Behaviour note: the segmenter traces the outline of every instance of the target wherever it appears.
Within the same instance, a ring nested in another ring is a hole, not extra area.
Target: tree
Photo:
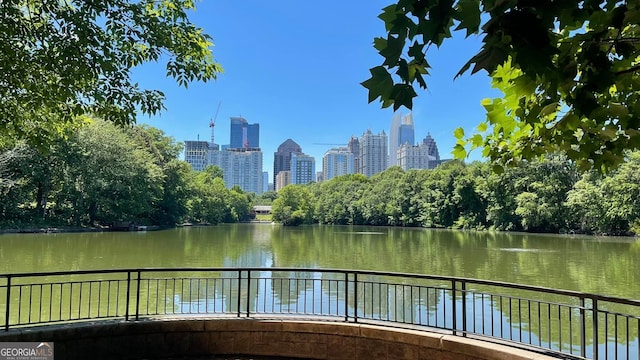
[[[332,178],[330,180],[319,183],[314,186],[316,202],[315,207],[315,215],[318,222],[324,224],[338,224],[342,225],[347,224],[353,225],[362,224],[364,220],[362,213],[362,201],[369,189],[369,179],[362,174],[349,174]]]
[[[4,188],[9,188],[14,185],[17,181],[15,171],[12,169],[14,164],[19,160],[26,157],[26,153],[27,149],[23,144],[19,144],[4,150],[0,152],[0,192]]]
[[[225,220],[225,213],[227,209],[227,195],[229,191],[225,186],[221,176],[219,167],[215,166],[207,166],[204,171],[195,173],[192,182],[192,196],[189,200],[190,215],[190,220],[196,222],[203,222],[211,224],[217,224]]]
[[[67,176],[75,180],[66,184],[68,198],[72,200],[73,207],[80,216],[89,218],[82,222],[108,224],[117,221],[148,221],[163,193],[162,184],[163,173],[161,168],[155,164],[151,155],[142,148],[137,146],[132,138],[120,128],[109,122],[93,119],[89,124],[76,132],[66,144],[67,148],[60,151],[69,155]]]
[[[369,102],[380,99],[383,107],[412,107],[412,99],[417,95],[413,86],[428,87],[424,76],[428,74],[427,52],[433,46],[441,46],[456,30],[465,31],[467,37],[473,34],[483,35],[483,47],[458,71],[458,76],[469,70],[473,73],[483,70],[493,77],[493,85],[504,93],[503,99],[482,100],[487,119],[478,126],[478,133],[468,137],[459,128],[455,133],[458,140],[453,155],[463,159],[469,150],[481,148],[484,156],[499,164],[511,165],[523,159],[532,159],[546,153],[563,152],[582,169],[594,168],[605,172],[623,162],[625,149],[640,149],[640,5],[637,1],[601,0],[571,1],[536,0],[399,0],[385,9],[379,17],[385,22],[387,37],[374,39],[374,46],[384,58],[382,65],[371,69],[371,78],[361,84],[369,90]]]
[[[163,108],[164,95],[161,91],[143,89],[131,81],[130,74],[131,69],[146,62],[166,61],[166,73],[184,87],[192,80],[207,81],[215,78],[222,69],[213,59],[211,38],[189,21],[186,11],[195,8],[193,0],[142,1],[124,0],[90,1],[86,0],[48,1],[40,0],[11,0],[0,2],[0,120],[0,142],[21,139],[41,147],[60,134],[66,126],[75,122],[78,115],[89,114],[119,124],[133,123],[138,110],[148,114],[155,114]]]
[[[311,224],[313,221],[313,210],[315,202],[312,194],[306,186],[294,184],[283,187],[278,193],[278,197],[274,201],[272,207],[272,216],[274,221],[278,221],[285,225],[296,226],[302,224]]]

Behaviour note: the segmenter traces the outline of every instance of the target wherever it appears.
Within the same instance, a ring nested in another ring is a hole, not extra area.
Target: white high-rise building
[[[398,112],[394,116],[392,119],[389,138],[389,160],[388,165],[389,167],[399,165],[397,161],[397,154],[399,147],[406,144],[413,145],[415,144],[415,135],[413,118],[411,113],[405,116]]]
[[[208,142],[204,141],[185,141],[184,143],[185,147],[184,152],[185,161],[191,165],[193,170],[198,171],[203,171],[208,164],[210,147]]]
[[[398,164],[403,170],[418,169],[428,169],[433,168],[433,163],[435,162],[435,158],[429,155],[429,149],[422,144],[417,146],[413,146],[406,144],[398,148],[397,157]]]
[[[311,156],[305,154],[297,153],[291,153],[291,184],[305,184],[313,182],[315,179],[315,159]]]
[[[354,173],[354,154],[346,147],[342,147],[338,148],[332,148],[325,153],[323,157],[322,179],[326,181],[338,176]]]
[[[259,148],[239,148],[235,149],[227,149],[219,151],[211,151],[209,159],[209,164],[219,166],[223,172],[223,179],[227,188],[231,188],[237,184],[243,191],[259,194],[263,193],[263,174],[262,170],[263,160],[263,154]]]
[[[435,140],[432,138],[430,134],[428,134],[419,145],[413,146],[408,145],[408,143],[401,146],[398,150],[397,158],[398,164],[403,170],[416,169],[432,169],[442,163]]]
[[[284,187],[290,184],[291,184],[291,171],[287,170],[285,171],[280,171],[276,177],[275,190],[276,191],[278,191]]]
[[[388,144],[388,139],[386,133],[383,131],[377,135],[373,134],[369,128],[363,135],[360,140],[360,168],[359,173],[361,173],[368,177],[380,172],[386,170],[388,162],[388,154],[387,150]]]

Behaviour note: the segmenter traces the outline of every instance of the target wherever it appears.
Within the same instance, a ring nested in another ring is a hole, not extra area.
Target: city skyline
[[[343,150],[354,154],[352,173],[361,173],[370,176],[387,168],[398,164],[391,164],[392,152],[392,138],[386,135],[387,131],[383,129],[379,134],[373,134],[370,128],[363,132],[362,137],[353,136],[345,143],[323,144],[326,146],[335,145],[340,147],[330,147],[318,158],[303,152],[303,148],[294,140],[290,138],[281,143],[273,154],[272,162],[261,160],[263,166],[260,177],[266,172],[271,184],[275,187],[278,172],[291,170],[291,160],[292,154],[299,154],[312,159],[320,164],[322,172],[325,172],[324,162],[327,154],[335,150]],[[207,164],[206,158],[213,162],[213,152],[220,150],[238,149],[257,150],[264,154],[259,147],[250,145],[259,145],[259,123],[249,124],[247,119],[240,117],[229,117],[230,125],[229,144],[221,144],[213,143],[202,140],[184,140],[185,148],[183,152],[182,159],[190,163],[195,170],[202,171]],[[411,112],[405,115],[398,111],[392,118],[389,133],[397,136],[400,141],[398,145],[406,145],[415,146],[427,144],[436,152],[433,156],[440,160],[436,143],[429,131],[420,144],[415,142],[415,136],[413,126],[413,117]],[[387,142],[385,150],[376,149],[377,156],[387,151],[387,157],[384,163],[378,164],[373,172],[360,168],[360,152],[366,152],[363,146],[371,135],[378,136],[383,135]],[[251,135],[247,135],[247,129],[253,127],[256,131]],[[272,169],[265,169],[264,164],[273,164]],[[202,144],[208,144],[207,154],[205,155],[202,149],[207,146]],[[357,149],[351,148],[351,143],[355,140]],[[212,137],[219,138],[219,134],[211,133]],[[328,180],[335,176],[330,176],[324,180]],[[393,132],[396,126],[398,131]],[[211,127],[212,132],[216,127]],[[247,139],[253,138],[253,142]],[[238,147],[241,143],[243,147]]]
[[[389,122],[395,112],[390,108],[381,109],[379,102],[368,103],[368,92],[359,84],[370,77],[369,69],[380,65],[383,60],[373,46],[373,38],[386,35],[383,22],[377,18],[389,0],[373,0],[363,3],[328,0],[312,7],[311,3],[283,0],[265,3],[241,0],[221,0],[213,2],[198,2],[196,11],[188,13],[193,22],[212,36],[214,58],[225,68],[217,80],[205,84],[193,81],[187,89],[179,87],[174,80],[165,77],[166,70],[161,63],[149,63],[133,70],[133,78],[140,86],[161,90],[166,96],[166,110],[153,117],[141,116],[137,120],[161,129],[178,141],[210,139],[209,123],[214,119],[217,143],[227,138],[230,130],[229,117],[242,117],[253,123],[260,123],[260,146],[265,154],[264,170],[271,172],[273,167],[271,155],[282,141],[291,137],[318,161],[331,146],[315,145],[326,143],[347,143],[351,136],[359,136],[370,127],[374,132],[389,131]],[[477,125],[486,118],[481,99],[500,96],[499,92],[490,88],[491,79],[484,72],[455,78],[456,73],[481,46],[481,39],[473,36],[465,40],[464,32],[454,32],[454,37],[439,49],[430,49],[428,60],[432,67],[427,80],[428,90],[417,89],[418,97],[414,99],[413,113],[416,139],[422,139],[429,131],[437,140],[443,158],[447,158],[456,141],[452,132],[460,125],[468,135],[473,133]],[[313,11],[314,17],[300,17],[304,11]],[[471,154],[479,159],[480,151]],[[405,114],[409,109],[399,109]],[[237,19],[243,19],[241,27]]]

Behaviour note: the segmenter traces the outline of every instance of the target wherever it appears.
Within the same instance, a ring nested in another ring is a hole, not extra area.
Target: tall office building
[[[407,143],[399,147],[397,154],[398,165],[405,171],[412,169],[431,169],[436,166],[435,157],[429,156],[429,148],[423,143],[416,146],[410,145]]]
[[[184,144],[185,146],[184,151],[185,161],[189,163],[194,171],[203,171],[205,167],[209,164],[208,161],[210,147],[208,142],[204,141],[185,141]]]
[[[326,181],[338,176],[354,173],[354,154],[345,147],[341,147],[339,148],[334,148],[329,150],[324,154],[322,162],[322,179]]]
[[[262,188],[263,192],[265,192],[269,191],[269,179],[268,172],[264,171],[262,173]]]
[[[354,173],[359,173],[360,171],[360,144],[359,140],[356,136],[352,136],[349,141],[347,147],[350,152],[354,155]]]
[[[230,127],[230,141],[229,148],[259,148],[259,124],[248,124],[247,120],[241,117],[230,117],[231,124]]]
[[[373,134],[369,128],[363,135],[360,140],[360,171],[358,171],[368,177],[385,170],[386,170],[388,162],[388,154],[387,152],[388,142],[387,134],[383,131],[377,135]]]
[[[275,191],[278,191],[284,187],[290,184],[291,184],[291,171],[287,170],[283,170],[285,171],[280,171],[276,177],[275,187]]]
[[[275,185],[277,174],[281,171],[291,171],[291,157],[293,153],[302,153],[302,149],[296,142],[291,139],[288,139],[282,143],[274,154],[273,182]]]
[[[435,160],[439,162],[441,160],[440,157],[437,145],[435,141],[431,136],[429,132],[426,137],[423,139],[422,143],[428,150],[428,154],[434,158]]]
[[[400,165],[397,162],[397,152],[400,146],[405,144],[414,145],[415,143],[415,133],[412,112],[405,116],[400,113],[396,113],[392,119],[389,138],[389,159],[388,166]]]
[[[291,158],[291,184],[307,184],[313,182],[315,179],[315,159],[311,156],[305,154],[299,153],[292,153]]]
[[[263,154],[259,148],[229,148],[229,149],[210,152],[209,164],[219,166],[223,172],[223,179],[227,188],[231,189],[235,185],[239,186],[243,191],[260,194],[264,191],[262,165],[263,167]]]

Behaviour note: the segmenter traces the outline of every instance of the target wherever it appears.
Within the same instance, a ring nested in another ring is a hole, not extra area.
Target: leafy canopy
[[[191,80],[207,81],[215,78],[222,69],[213,59],[211,38],[188,20],[187,11],[196,7],[193,0],[4,0],[0,4],[0,136],[5,139],[25,139],[36,145],[41,145],[54,138],[80,114],[89,114],[119,124],[134,123],[137,110],[150,115],[163,109],[164,94],[160,91],[144,89],[130,79],[131,69],[148,61],[166,61],[166,75],[172,77],[184,88]]]
[[[608,0],[559,1],[555,0],[399,0],[384,9],[380,17],[386,24],[387,38],[375,38],[374,45],[384,59],[382,65],[371,69],[371,78],[361,84],[369,90],[369,102],[380,99],[383,107],[412,107],[412,99],[417,95],[413,87],[427,88],[425,77],[428,73],[427,52],[433,46],[438,47],[456,31],[464,31],[467,37],[474,34],[483,35],[483,47],[459,71],[458,76],[470,70],[472,74],[484,70],[493,77],[493,86],[505,93],[502,99],[484,99],[482,104],[486,110],[486,119],[477,127],[477,133],[467,138],[461,128],[454,135],[459,139],[453,154],[458,158],[464,158],[469,150],[481,148],[483,154],[497,164],[507,165],[553,152],[562,151],[582,169],[594,167],[601,171],[607,171],[624,161],[624,149],[640,149],[640,1]]]

